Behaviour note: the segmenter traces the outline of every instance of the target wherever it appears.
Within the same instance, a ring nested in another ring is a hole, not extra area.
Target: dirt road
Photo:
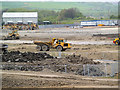
[[[11,88],[18,87],[16,88],[21,87],[29,87],[27,88],[35,87],[33,88],[38,87],[36,88],[51,87],[51,88],[58,87],[71,88],[75,87],[73,88],[83,88],[85,87],[94,88],[92,87],[97,88],[117,88],[118,86],[117,87],[118,80],[116,79],[105,79],[97,78],[85,77],[76,75],[61,73],[63,74],[58,73],[54,73],[47,70],[46,70],[42,72],[37,72],[15,71],[4,71],[0,72],[1,73],[3,78],[2,77],[3,81],[3,87],[13,87]]]
[[[111,41],[98,41],[100,42],[96,41],[67,41],[67,43],[69,43],[79,45],[89,45],[87,44],[95,45],[100,45],[109,44],[113,44],[113,42]],[[35,41],[29,40],[4,40],[6,41],[0,40],[0,43],[9,43],[18,44],[22,43],[20,44],[25,43],[29,43],[27,44],[32,43]],[[42,41],[43,41],[43,40],[42,39]]]

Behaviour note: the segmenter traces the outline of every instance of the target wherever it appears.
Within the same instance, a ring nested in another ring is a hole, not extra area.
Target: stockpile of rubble
[[[55,58],[46,53],[40,53],[26,52],[22,53],[18,51],[10,51],[12,52],[7,52],[7,53],[2,55],[3,61],[3,62],[7,62],[7,64],[6,65],[3,65],[3,68],[4,70],[8,69],[6,70],[11,70],[15,69],[13,70],[29,71],[41,71],[45,69],[45,68],[51,70],[55,72],[64,72],[77,74],[82,75],[88,75],[88,71],[86,70],[87,71],[83,70],[88,68],[88,67],[83,68],[83,65],[91,64],[95,65],[100,64],[99,62],[95,62],[91,59],[85,58],[87,57],[83,57],[80,55],[70,55],[64,58]],[[95,75],[100,76],[104,74],[105,73],[98,68],[94,67],[89,67],[89,73],[91,75]],[[8,64],[8,63],[12,63],[10,62],[15,62],[13,66],[13,64]]]
[[[45,60],[47,58],[53,58],[53,56],[48,55],[50,54],[44,53],[40,53],[26,52],[22,53],[18,51],[10,51],[12,52],[8,52],[2,55],[2,61],[5,62],[29,62],[38,61]]]
[[[76,55],[72,54],[74,55],[70,55],[65,58],[69,61],[67,62],[70,62],[74,64],[101,64],[98,62],[94,62],[93,59],[88,59],[87,57],[83,57],[80,55]]]

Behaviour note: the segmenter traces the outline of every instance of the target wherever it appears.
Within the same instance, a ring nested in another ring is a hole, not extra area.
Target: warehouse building
[[[25,24],[36,23],[37,25],[38,21],[38,13],[36,12],[4,12],[2,16],[3,22],[5,24],[13,23],[16,24],[20,23]]]

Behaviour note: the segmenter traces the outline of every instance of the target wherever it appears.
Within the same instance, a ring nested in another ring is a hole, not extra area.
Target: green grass
[[[117,4],[108,3],[100,2],[2,2],[2,9],[6,9],[19,8],[34,9],[40,9],[44,10],[42,9],[52,10],[59,11],[63,9],[74,8],[78,8],[83,14],[87,16],[90,15],[88,16],[101,17],[103,16],[108,17],[110,15],[117,15],[118,9],[118,8]],[[0,3],[1,5],[1,1]]]

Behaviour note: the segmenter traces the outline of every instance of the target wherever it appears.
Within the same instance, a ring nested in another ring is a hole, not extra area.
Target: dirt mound
[[[19,51],[10,51],[12,52],[7,52],[2,55],[2,61],[5,62],[29,62],[33,63],[33,62],[37,61],[37,64],[39,60],[40,61],[39,64],[42,65],[58,65],[73,64],[99,64],[99,62],[95,62],[91,59],[86,58],[88,57],[83,57],[80,55],[73,55],[75,54],[67,56],[64,58],[59,58],[61,59],[55,58],[52,56],[46,53],[41,53],[27,52],[23,52],[23,53]]]
[[[83,57],[80,55],[76,55],[72,54],[74,55],[70,55],[66,57],[66,60],[68,60],[68,62],[75,64],[101,64],[98,62],[94,62],[93,59],[88,59],[87,57]]]
[[[70,55],[64,58],[55,58],[46,53],[40,53],[26,52],[22,53],[18,51],[10,51],[12,52],[8,52],[4,54],[3,53],[2,59],[3,57],[3,62],[7,62],[8,63],[4,64],[2,69],[5,70],[13,70],[30,71],[43,71],[45,69],[51,70],[55,72],[64,72],[77,74],[82,75],[88,75],[88,71],[83,69],[87,69],[88,67],[84,68],[83,65],[93,64],[96,65],[94,64],[99,64],[99,62],[95,62],[91,59],[85,58],[87,57],[83,57],[80,55]],[[104,72],[103,72],[98,68],[93,67],[89,67],[89,73],[91,75],[95,75],[100,76],[104,74]],[[11,62],[15,62],[14,64]]]
[[[2,55],[2,61],[5,62],[28,62],[39,61],[44,60],[48,58],[53,58],[53,57],[46,53],[40,53],[26,52],[22,53],[18,51],[10,51],[12,52],[8,52]]]

